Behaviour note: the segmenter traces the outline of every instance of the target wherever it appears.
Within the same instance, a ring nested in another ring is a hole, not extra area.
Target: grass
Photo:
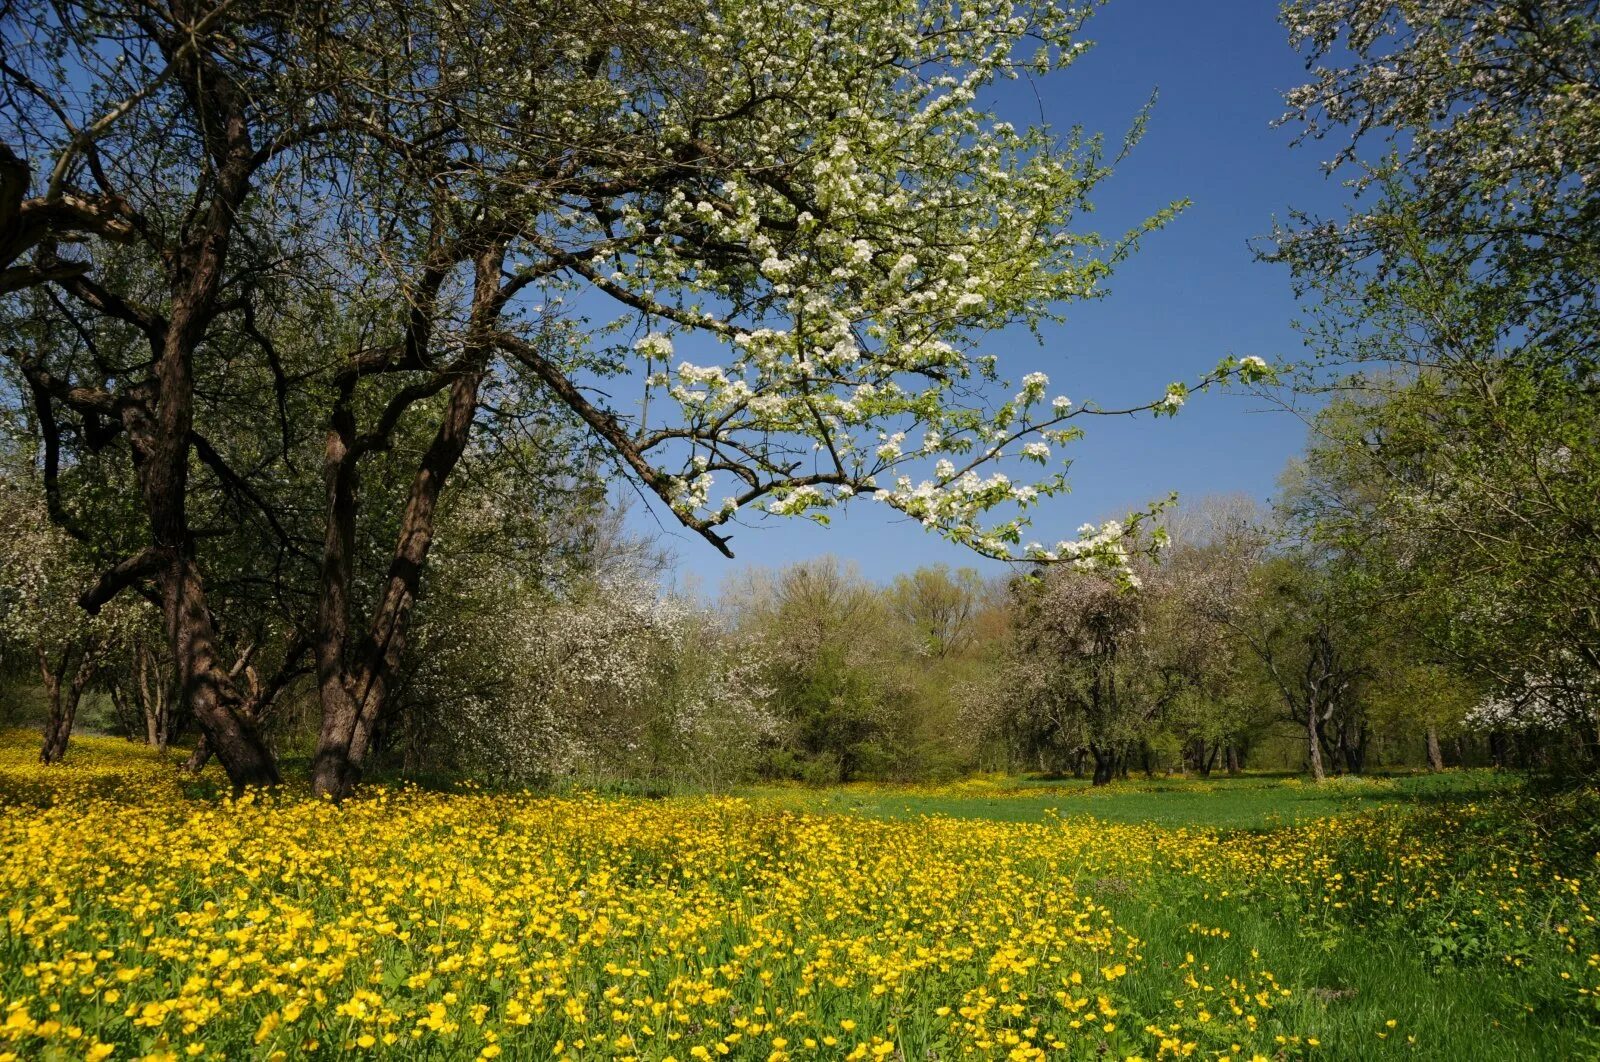
[[[298,790],[231,803],[123,741],[80,740],[61,769],[36,766],[31,733],[0,738],[0,1058],[386,1058],[906,1060],[973,1058],[1496,1059],[1600,1057],[1595,1002],[1600,983],[1594,794],[1525,794],[1515,779],[1484,772],[1406,774],[1310,786],[1292,777],[1130,780],[1096,790],[1072,781],[984,778],[937,786],[762,787],[736,796],[656,799],[373,786],[341,808],[310,800]]]
[[[1333,779],[1321,786],[1310,785],[1297,776],[1249,774],[1233,777],[1218,774],[1207,780],[1130,778],[1097,789],[1082,779],[988,779],[937,787],[860,785],[813,789],[762,786],[746,790],[750,796],[822,813],[851,813],[896,820],[935,815],[1006,822],[1036,822],[1087,815],[1099,821],[1181,827],[1264,830],[1292,822],[1389,806],[1459,802],[1484,799],[1516,789],[1516,778],[1489,771],[1452,771],[1439,774],[1411,773]]]

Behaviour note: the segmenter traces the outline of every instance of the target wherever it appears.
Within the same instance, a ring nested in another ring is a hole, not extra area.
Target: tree
[[[1304,515],[1318,542],[1349,555],[1426,639],[1432,655],[1515,704],[1553,675],[1579,701],[1600,693],[1600,533],[1600,387],[1596,387],[1596,284],[1600,277],[1600,216],[1592,193],[1600,151],[1600,55],[1592,2],[1355,4],[1344,0],[1311,0],[1286,7],[1285,18],[1316,69],[1314,81],[1290,94],[1291,116],[1312,139],[1347,130],[1352,138],[1330,165],[1351,167],[1366,197],[1340,222],[1295,215],[1267,256],[1288,265],[1313,314],[1306,330],[1318,359],[1302,374],[1301,392],[1336,399],[1315,417]]]
[[[1278,717],[1268,709],[1277,693],[1263,683],[1258,662],[1236,624],[1250,613],[1254,597],[1253,579],[1268,556],[1272,514],[1253,498],[1237,494],[1200,497],[1165,513],[1160,524],[1167,540],[1155,575],[1151,638],[1154,655],[1180,683],[1179,693],[1167,715],[1166,728],[1180,739],[1195,770],[1206,776],[1219,756],[1230,773],[1241,771],[1250,748]]]
[[[943,659],[968,648],[974,639],[977,615],[982,605],[982,581],[974,569],[964,568],[952,573],[946,565],[935,565],[897,576],[888,590],[890,607],[899,619],[911,628],[924,651],[931,656]]]
[[[249,291],[254,255],[232,253],[264,183],[296,176],[287,161],[305,142],[305,102],[322,88],[296,80],[306,66],[288,61],[295,11],[247,14],[176,4],[166,10],[70,5],[20,12],[4,36],[6,152],[0,227],[7,233],[0,261],[7,291],[48,283],[60,292],[90,323],[83,344],[97,356],[96,330],[142,343],[147,354],[126,365],[100,361],[84,378],[43,360],[50,350],[12,351],[12,358],[40,400],[46,433],[60,408],[80,418],[80,436],[97,447],[118,436],[126,440],[149,530],[148,546],[107,568],[82,601],[93,612],[128,587],[151,582],[162,603],[169,641],[189,704],[209,743],[237,785],[278,782],[277,766],[260,732],[254,709],[224,663],[203,575],[196,563],[188,493],[191,453],[207,451],[195,422],[196,356],[219,330],[248,316],[239,294]],[[108,38],[119,42],[115,59],[101,45]],[[135,268],[123,267],[123,248],[138,259]],[[30,165],[9,144],[43,165]]]
[[[1279,233],[1277,256],[1303,270],[1303,278],[1325,278],[1364,262],[1379,281],[1406,273],[1418,264],[1411,243],[1452,247],[1473,269],[1474,286],[1522,323],[1521,361],[1567,364],[1580,375],[1594,370],[1597,309],[1592,294],[1600,259],[1600,212],[1594,208],[1593,186],[1600,163],[1600,44],[1591,0],[1537,0],[1509,4],[1492,0],[1293,0],[1282,13],[1293,44],[1305,53],[1314,79],[1289,93],[1286,121],[1300,125],[1302,142],[1348,134],[1328,168],[1350,168],[1357,188],[1377,192],[1339,223],[1299,214]]]
[[[853,781],[865,775],[885,775],[906,751],[906,714],[910,707],[910,687],[898,664],[912,643],[900,640],[882,594],[856,570],[831,557],[791,565],[776,572],[752,570],[729,587],[723,598],[739,629],[761,646],[765,665],[761,684],[769,690],[773,714],[784,723],[792,762],[774,764],[778,770],[818,781]]]
[[[163,600],[172,652],[193,714],[236,786],[278,780],[254,695],[229,676],[190,513],[191,457],[253,504],[291,553],[304,547],[282,515],[308,506],[267,492],[311,424],[323,423],[317,603],[281,630],[283,674],[313,658],[323,714],[312,784],[335,797],[355,783],[388,717],[441,498],[476,433],[486,395],[579,422],[611,464],[721,551],[740,512],[825,518],[827,508],[866,495],[988,555],[1018,549],[1028,506],[1065,486],[1063,471],[1021,484],[994,467],[1006,460],[1051,464],[1095,405],[1048,397],[1043,373],[1006,395],[982,337],[1010,324],[1039,325],[1070,301],[1095,295],[1110,268],[1175,211],[1169,206],[1114,241],[1078,229],[1091,192],[1110,171],[1098,139],[1002,123],[973,101],[994,79],[1069,65],[1084,12],[1047,3],[870,3],[829,9],[752,0],[636,6],[614,16],[547,0],[496,3],[472,12],[400,0],[340,5],[66,4],[39,11],[4,38],[6,135],[34,165],[7,154],[5,288],[48,287],[87,336],[108,332],[147,346],[149,356],[111,363],[86,348],[68,362],[20,349],[13,360],[52,413],[74,420],[79,440],[124,439],[149,527],[148,544],[108,568],[85,604],[95,608],[127,587],[149,583]],[[201,420],[199,379],[264,380],[281,429],[272,454],[231,453]],[[326,310],[290,365],[263,321],[287,292],[322,292]],[[362,491],[362,468],[412,432],[423,439],[401,489],[380,499]],[[354,552],[363,511],[381,503],[395,534],[375,580],[357,577]],[[1121,525],[1026,555],[1121,565]],[[1265,371],[1251,359],[1225,362],[1200,383]],[[1174,412],[1190,389],[1177,383],[1147,409]]]
[[[1125,768],[1132,746],[1143,738],[1177,691],[1174,673],[1151,665],[1147,635],[1150,601],[1146,579],[1135,592],[1101,576],[1063,569],[1013,583],[1017,612],[1013,648],[1000,686],[1017,705],[1009,725],[1043,763],[1086,751],[1093,759],[1093,785],[1104,785]]]
[[[139,618],[140,603],[131,603],[90,618],[76,608],[76,598],[94,579],[80,545],[49,522],[37,485],[7,473],[0,475],[0,524],[8,531],[0,555],[0,647],[27,655],[37,672],[46,696],[47,710],[40,759],[45,764],[57,763],[65,756],[82,696],[106,658],[118,650]]]
[[[178,736],[186,722],[181,713],[182,703],[174,683],[172,670],[161,649],[159,639],[152,639],[146,631],[136,631],[128,640],[123,667],[109,677],[108,690],[121,723],[131,738],[142,738],[150,747],[165,751]]]
[[[1247,645],[1280,698],[1287,719],[1297,724],[1304,734],[1309,770],[1315,782],[1324,781],[1330,755],[1335,766],[1358,774],[1364,769],[1370,729],[1356,685],[1364,673],[1362,629],[1358,621],[1359,604],[1339,583],[1336,570],[1310,552],[1299,551],[1268,558],[1250,576],[1249,595],[1224,619]]]

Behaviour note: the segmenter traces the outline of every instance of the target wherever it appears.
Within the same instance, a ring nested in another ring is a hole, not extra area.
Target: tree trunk
[[[341,569],[329,581],[326,560],[324,605],[317,649],[323,720],[313,767],[313,792],[339,800],[359,781],[378,725],[387,707],[389,687],[402,655],[417,590],[433,536],[435,509],[445,481],[465,450],[483,373],[474,369],[456,378],[444,416],[414,480],[382,597],[356,655],[359,662],[354,670],[346,668],[348,633],[348,553],[354,508],[337,495],[330,500],[330,514],[344,525],[329,530],[328,539],[336,550],[334,561]]]
[[[1322,783],[1326,779],[1321,750],[1321,739],[1317,723],[1318,711],[1317,705],[1313,702],[1307,705],[1307,721],[1306,725],[1308,748],[1308,762],[1310,774],[1315,783]]]
[[[82,694],[94,672],[93,655],[86,649],[81,651],[77,668],[70,682],[66,682],[66,673],[70,666],[73,649],[64,650],[59,664],[53,669],[46,669],[46,687],[50,706],[40,758],[42,764],[53,764],[61,761],[67,749]]]
[[[468,351],[450,377],[448,403],[414,477],[388,571],[365,635],[352,652],[350,645],[350,595],[358,462],[364,451],[359,447],[352,404],[354,378],[345,382],[328,430],[324,466],[327,518],[315,654],[323,717],[312,772],[313,791],[318,795],[340,800],[359,781],[373,747],[373,739],[389,707],[390,688],[401,661],[413,607],[433,537],[436,508],[443,486],[467,447],[489,351],[482,343],[469,341]],[[492,245],[475,260],[474,296],[469,329],[486,333],[505,303],[500,283],[505,248]]]
[[[1352,738],[1347,728],[1341,727],[1338,733],[1338,744],[1341,758],[1348,773],[1360,776],[1364,770],[1370,733],[1363,728]]]
[[[1105,785],[1112,781],[1114,773],[1116,756],[1109,750],[1104,750],[1097,746],[1091,744],[1090,751],[1094,761],[1094,768],[1092,780],[1092,785],[1096,787]]]
[[[64,652],[59,665],[52,663],[46,651],[41,647],[36,650],[42,682],[47,699],[48,711],[43,734],[40,762],[46,764],[57,762],[65,750],[65,742],[60,739],[62,712],[62,683],[69,656]]]
[[[1444,769],[1443,757],[1436,726],[1430,725],[1426,728],[1426,747],[1429,771],[1438,772]]]
[[[208,746],[223,767],[236,793],[250,786],[273,786],[282,782],[277,763],[258,726],[216,654],[214,625],[206,606],[203,586],[191,560],[180,554],[174,557],[160,581],[181,689]]]
[[[1227,773],[1231,776],[1237,776],[1241,773],[1242,767],[1239,751],[1236,746],[1230,743],[1226,748],[1224,757]]]
[[[1498,770],[1505,770],[1508,766],[1506,734],[1502,731],[1496,730],[1490,732],[1489,739],[1490,755],[1492,766]]]
[[[173,702],[170,677],[164,673],[158,653],[141,640],[135,645],[134,660],[136,671],[136,690],[144,723],[147,745],[165,751],[173,739]]]
[[[199,774],[209,762],[212,757],[212,751],[206,736],[202,732],[191,754],[185,761],[182,769],[189,774]]]
[[[144,723],[136,700],[130,698],[128,690],[121,681],[113,681],[108,684],[107,690],[119,725],[130,742],[139,742]]]

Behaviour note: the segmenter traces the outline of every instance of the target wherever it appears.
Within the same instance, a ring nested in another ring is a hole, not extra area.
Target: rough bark
[[[1359,727],[1353,738],[1347,727],[1339,729],[1338,740],[1341,759],[1349,773],[1357,775],[1363,774],[1370,737],[1370,732],[1364,727]]]
[[[1096,787],[1108,784],[1112,781],[1116,768],[1116,757],[1112,751],[1097,745],[1091,745],[1090,750],[1094,763],[1092,785]]]
[[[158,582],[166,613],[165,618],[183,696],[210,748],[226,772],[236,792],[248,786],[276,786],[281,780],[277,764],[251,711],[219,661],[214,624],[206,605],[203,584],[192,559],[176,551]]]
[[[1314,701],[1307,706],[1306,723],[1308,754],[1308,768],[1314,782],[1321,783],[1326,779],[1321,750],[1321,740],[1318,728],[1318,708]]]
[[[212,757],[212,751],[206,736],[202,733],[190,755],[185,761],[182,768],[187,774],[199,774],[209,762]]]

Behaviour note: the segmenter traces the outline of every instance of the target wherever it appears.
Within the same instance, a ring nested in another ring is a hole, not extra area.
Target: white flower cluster
[[[1517,684],[1498,690],[1479,701],[1468,713],[1465,721],[1469,727],[1484,731],[1503,730],[1514,731],[1537,730],[1553,731],[1569,727],[1580,727],[1590,732],[1600,720],[1600,692],[1590,688],[1578,680],[1569,680],[1550,675],[1526,676]]]
[[[651,332],[635,342],[632,348],[640,355],[649,359],[667,360],[672,356],[674,348],[670,337],[660,332]]]
[[[545,782],[562,775],[639,774],[641,752],[655,742],[654,754],[695,770],[701,783],[713,777],[742,749],[751,748],[774,732],[776,723],[764,706],[768,693],[757,680],[763,661],[759,653],[721,628],[715,618],[681,597],[664,593],[655,581],[629,564],[605,568],[592,582],[560,600],[543,600],[495,574],[461,567],[448,577],[466,580],[452,588],[460,598],[497,611],[496,621],[437,630],[422,622],[415,634],[426,647],[416,692],[465,715],[468,725],[450,728],[451,740],[465,744],[457,752],[481,772],[512,782]]]
[[[1048,563],[1065,562],[1080,570],[1109,572],[1128,586],[1139,586],[1139,580],[1130,563],[1129,541],[1132,530],[1121,521],[1112,519],[1098,526],[1087,522],[1078,529],[1078,539],[1063,540],[1048,548],[1038,543],[1030,543],[1023,552],[1028,559]]]

